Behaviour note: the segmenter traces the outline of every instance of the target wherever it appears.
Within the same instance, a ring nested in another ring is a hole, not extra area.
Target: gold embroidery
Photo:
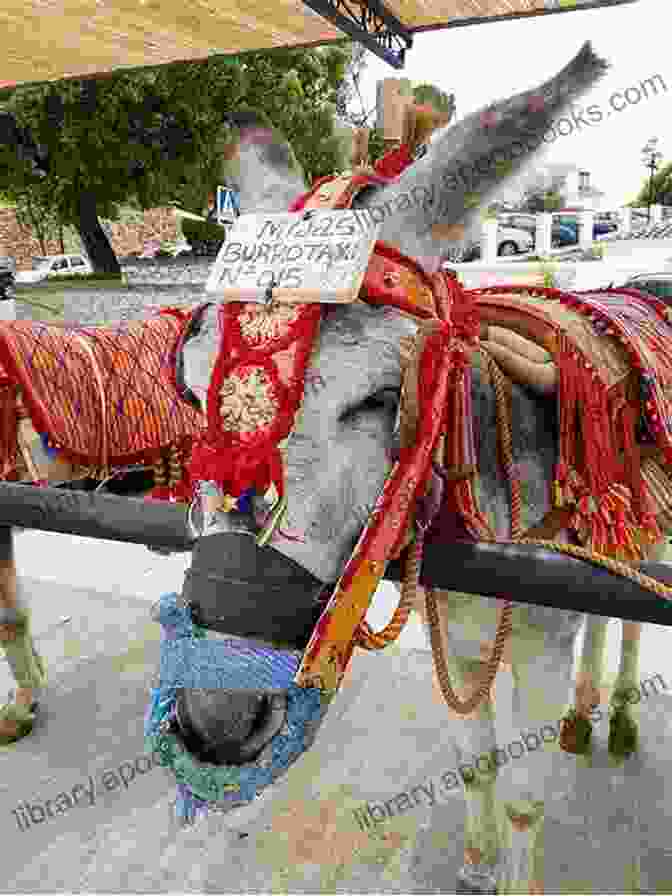
[[[398,271],[400,284],[406,294],[406,299],[415,307],[433,311],[433,298],[431,290],[422,280],[420,276],[415,272],[402,267]]]
[[[227,494],[222,497],[218,506],[218,509],[226,513],[230,512],[234,510],[238,510],[237,499],[230,495]]]
[[[239,323],[242,336],[249,342],[258,342],[276,339],[281,336],[288,326],[296,321],[299,313],[299,307],[291,305],[276,303],[268,309],[258,309],[242,312],[239,317]]]
[[[234,372],[225,379],[220,392],[220,410],[224,430],[245,433],[252,432],[272,422],[278,410],[278,404],[273,394],[272,385],[266,371],[258,368],[242,375]]]

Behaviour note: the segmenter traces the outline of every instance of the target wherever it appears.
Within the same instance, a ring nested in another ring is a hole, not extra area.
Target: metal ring
[[[6,608],[4,607],[0,607],[0,625],[13,624],[17,623],[19,621],[17,608],[13,607]]]
[[[193,512],[195,504],[197,499],[193,499],[190,503],[188,508],[187,515],[187,526],[190,533],[194,538],[199,538],[203,535],[203,530],[197,530],[193,520]]]
[[[272,296],[273,288],[278,286],[274,276],[273,274],[269,283],[266,288],[264,295],[264,303],[266,307],[270,306],[273,302],[273,294]]]

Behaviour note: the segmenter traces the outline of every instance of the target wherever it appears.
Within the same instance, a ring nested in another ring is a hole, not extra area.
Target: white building
[[[564,197],[564,207],[569,209],[582,210],[602,211],[606,194],[594,186],[591,182],[590,172],[571,163],[564,164],[548,164],[544,166],[544,173],[547,179],[551,182],[554,189]]]

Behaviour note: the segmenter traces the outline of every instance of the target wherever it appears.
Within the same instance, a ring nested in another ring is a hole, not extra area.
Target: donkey
[[[286,448],[287,516],[271,544],[277,555],[300,566],[308,589],[336,582],[390,469],[395,444],[404,339],[415,337],[416,323],[392,311],[356,305],[327,312],[307,377],[302,413]],[[504,178],[514,175],[540,144],[540,136],[554,115],[593,85],[606,68],[587,45],[563,71],[536,91],[528,91],[435,134],[425,153],[390,186],[365,190],[355,200],[354,207],[377,209],[381,239],[420,261],[429,273],[437,270],[448,239],[455,249],[473,237],[477,224],[475,205],[486,205]],[[464,776],[468,821],[464,862],[479,872],[493,872],[504,889],[524,885],[531,892],[542,892],[543,781],[556,774],[558,745],[554,740],[535,753],[532,763],[502,773],[491,763]],[[525,728],[563,717],[571,684],[574,642],[585,617],[581,613],[517,604],[512,633],[504,661],[515,677],[515,714]],[[558,434],[551,364],[545,384],[536,391],[516,384],[512,385],[513,455],[527,487],[528,527],[539,522],[548,510]],[[241,212],[281,212],[290,187],[301,181],[287,151],[271,135],[261,140],[252,120],[240,119],[241,143],[228,181],[241,194]],[[445,592],[441,609],[450,644],[449,670],[453,681],[468,694],[482,674],[483,657],[493,646],[498,600]],[[187,692],[185,707],[190,729],[207,744],[225,744],[229,757],[239,748],[241,762],[253,731],[259,727],[261,694]],[[487,358],[473,357],[473,400],[479,431],[480,502],[499,537],[508,538],[508,491],[498,466],[495,444],[496,411]],[[250,558],[250,569],[237,568],[244,549],[234,546],[257,528],[258,507],[247,513],[211,514],[202,536],[226,535],[235,568],[218,570],[227,583],[227,599],[243,599],[265,567],[262,557]],[[204,402],[220,335],[214,306],[205,309],[183,349],[182,368],[186,386]],[[578,711],[586,717],[598,701],[606,621],[590,616],[576,694]],[[454,726],[458,752],[465,762],[474,755],[497,755],[493,699],[486,699],[474,713]],[[639,624],[627,622],[618,688],[636,685]],[[496,359],[514,379],[520,367],[505,348]],[[555,540],[568,543],[573,535],[565,530]],[[508,798],[497,804],[495,784]],[[514,841],[517,855],[502,846]],[[269,165],[275,169],[271,178],[263,179]]]
[[[275,556],[303,569],[305,587],[335,583],[365,523],[391,465],[399,400],[402,339],[415,336],[416,323],[391,311],[354,306],[326,314],[307,382],[301,419],[288,445],[286,465],[287,517],[272,543]],[[477,228],[477,207],[488,203],[504,179],[514,176],[539,147],[552,119],[596,82],[607,68],[587,44],[564,70],[537,90],[525,92],[435,134],[425,154],[395,182],[381,191],[371,188],[357,197],[356,206],[376,209],[382,223],[380,237],[435,272],[448,235],[455,245],[468,243]],[[571,679],[573,644],[584,617],[580,614],[518,604],[514,613],[514,629],[506,659],[514,675],[518,710],[527,725],[561,716]],[[241,139],[228,182],[240,191],[242,212],[281,212],[306,186],[281,141],[265,139],[249,118],[240,121]],[[525,465],[532,525],[547,512],[557,430],[552,402],[515,385],[512,394],[516,463]],[[450,640],[450,672],[458,686],[468,689],[480,669],[482,652],[493,636],[498,601],[453,594],[444,602]],[[505,879],[513,874],[502,859],[503,830],[496,811],[495,782],[507,777],[490,768],[464,778],[469,824],[464,860],[471,865],[494,868]],[[220,692],[214,699],[194,690],[187,695],[192,731],[210,741],[225,740],[229,751],[243,750],[258,720],[261,695]],[[490,515],[499,536],[508,536],[507,493],[497,466],[492,437],[496,413],[486,365],[474,357],[473,406],[477,411],[480,434],[481,507]],[[178,363],[185,384],[203,405],[219,337],[214,307],[208,307],[193,327]],[[533,890],[541,889],[540,847],[543,821],[543,786],[513,783],[516,800],[507,800],[509,830],[527,830],[529,865],[522,873]],[[496,750],[493,701],[487,699],[471,717],[454,726],[463,757]],[[232,545],[257,526],[255,514],[213,514],[203,537],[225,532]],[[554,748],[545,748],[534,756],[540,770],[524,769],[533,782],[551,768],[547,761]],[[256,580],[256,571],[228,570],[243,594]],[[621,678],[634,681],[632,662]]]

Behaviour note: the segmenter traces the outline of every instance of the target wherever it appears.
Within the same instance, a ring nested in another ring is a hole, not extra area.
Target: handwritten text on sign
[[[270,283],[282,289],[313,290],[317,293],[330,291],[349,292],[356,298],[376,239],[378,228],[365,213],[351,210],[321,211],[280,214],[246,215],[239,218],[221,248],[205,291],[220,293],[225,299],[227,290],[249,290],[263,292]]]

